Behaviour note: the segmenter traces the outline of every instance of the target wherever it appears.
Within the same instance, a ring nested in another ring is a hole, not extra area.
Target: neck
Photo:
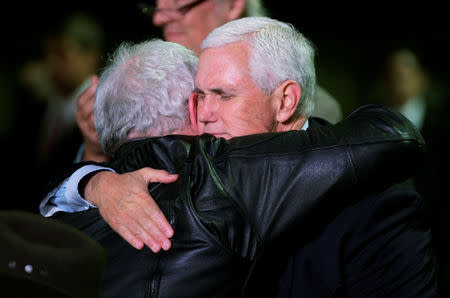
[[[278,123],[274,130],[275,131],[279,132],[293,130],[300,130],[303,126],[308,118],[305,116],[300,116],[295,119],[289,121],[285,123]]]

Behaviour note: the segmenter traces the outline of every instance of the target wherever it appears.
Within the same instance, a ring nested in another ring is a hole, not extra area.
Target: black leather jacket
[[[419,166],[424,154],[424,142],[410,122],[398,114],[378,105],[367,105],[355,111],[339,124],[332,126],[309,127],[308,131],[291,131],[283,133],[272,133],[235,138],[228,141],[205,135],[198,137],[171,136],[133,141],[119,147],[110,166],[121,172],[131,171],[146,166],[163,169],[181,174],[179,180],[173,184],[150,184],[150,191],[174,228],[173,246],[170,250],[154,254],[147,248],[136,250],[118,236],[102,219],[96,209],[72,214],[65,214],[62,219],[88,233],[106,248],[108,259],[103,292],[103,297],[241,297],[253,265],[266,246],[277,240],[287,228],[294,227],[299,231],[308,227],[307,215],[316,208],[328,203],[345,205],[350,197],[380,190],[410,177]]]

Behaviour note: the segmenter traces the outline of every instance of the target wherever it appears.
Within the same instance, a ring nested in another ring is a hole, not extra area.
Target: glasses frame
[[[157,8],[156,6],[145,3],[142,2],[137,4],[139,10],[144,14],[152,18],[154,14],[158,12],[164,13],[168,13],[169,12],[178,14],[179,16],[183,16],[192,9],[206,1],[208,0],[196,0],[194,1],[176,8]]]

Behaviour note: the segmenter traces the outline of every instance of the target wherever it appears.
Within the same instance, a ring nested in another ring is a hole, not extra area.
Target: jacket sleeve
[[[301,224],[307,226],[311,212],[317,208],[338,208],[346,205],[360,195],[375,192],[411,177],[420,167],[424,154],[424,141],[416,129],[405,117],[380,105],[366,105],[355,111],[338,124],[316,128],[311,128],[306,131],[292,131],[280,134],[267,134],[233,139],[229,141],[219,140],[211,143],[210,140],[200,139],[199,146],[209,166],[212,175],[228,197],[235,201],[237,207],[253,228],[244,230],[249,233],[257,232],[257,237],[244,236],[245,239],[257,239],[262,243],[272,241],[290,226]]]

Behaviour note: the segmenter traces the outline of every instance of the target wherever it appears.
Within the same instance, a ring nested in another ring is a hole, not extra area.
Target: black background
[[[345,113],[364,103],[371,101],[371,94],[376,77],[386,53],[395,47],[409,47],[418,53],[426,68],[443,87],[449,83],[449,45],[450,37],[447,10],[444,5],[431,2],[380,2],[342,3],[318,1],[311,3],[299,1],[266,1],[266,6],[273,17],[293,24],[305,35],[310,38],[317,48],[316,64],[318,76],[318,82],[341,102]],[[138,41],[154,37],[161,37],[159,30],[153,27],[149,19],[140,14],[136,6],[137,1],[116,2],[107,2],[69,1],[50,3],[45,2],[19,3],[10,3],[8,8],[3,9],[2,28],[2,70],[9,79],[23,62],[40,54],[40,42],[41,34],[51,29],[58,20],[77,10],[87,10],[98,18],[107,31],[106,42],[107,52],[111,52],[122,40]]]

